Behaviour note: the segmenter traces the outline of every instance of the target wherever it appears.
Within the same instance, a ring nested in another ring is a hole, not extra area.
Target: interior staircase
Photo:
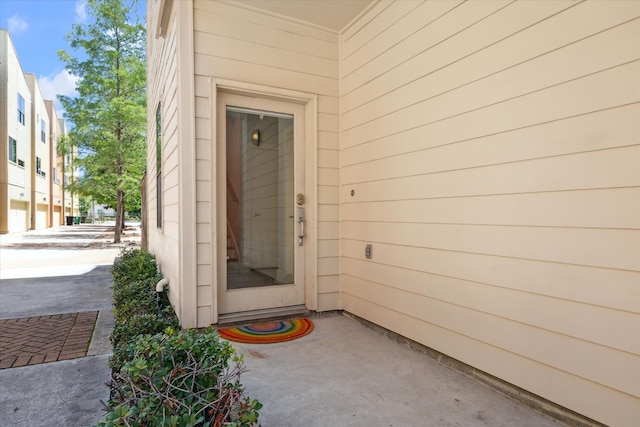
[[[234,242],[234,238],[229,227],[228,226],[227,239],[227,261],[230,262],[237,262],[239,261],[239,257],[237,245]]]

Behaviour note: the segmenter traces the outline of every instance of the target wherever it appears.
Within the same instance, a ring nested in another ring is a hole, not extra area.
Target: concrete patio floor
[[[478,381],[470,378],[403,344],[390,338],[352,318],[337,313],[313,318],[316,327],[311,334],[294,341],[276,344],[251,344],[231,343],[243,355],[249,372],[242,374],[241,381],[245,386],[247,395],[260,401],[264,406],[260,413],[262,427],[387,426],[504,426],[534,427],[559,426],[564,424],[514,400]]]

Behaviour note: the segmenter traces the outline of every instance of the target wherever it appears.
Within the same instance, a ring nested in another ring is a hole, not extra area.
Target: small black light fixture
[[[256,129],[251,134],[251,141],[254,145],[259,146],[260,142],[260,131]]]

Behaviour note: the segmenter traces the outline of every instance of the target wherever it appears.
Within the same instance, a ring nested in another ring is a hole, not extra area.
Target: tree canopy
[[[77,148],[78,155],[75,161],[80,170],[78,180],[69,184],[70,190],[94,198],[98,203],[115,207],[117,212],[114,242],[119,242],[124,225],[124,214],[126,209],[139,210],[141,201],[140,182],[144,173],[146,162],[146,36],[144,24],[132,21],[138,0],[131,0],[125,4],[125,0],[87,0],[87,6],[90,22],[86,24],[75,24],[66,37],[71,49],[82,55],[74,56],[65,50],[57,52],[60,59],[64,61],[69,72],[79,78],[76,87],[78,97],[58,96],[65,110],[65,117],[71,124],[68,138],[64,139],[63,149],[69,152]]]

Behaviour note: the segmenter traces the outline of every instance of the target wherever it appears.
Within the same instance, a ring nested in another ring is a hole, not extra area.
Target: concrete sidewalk
[[[87,273],[97,265],[112,265],[113,261],[123,247],[139,245],[140,240],[138,224],[134,223],[121,239],[123,243],[116,245],[112,244],[113,234],[113,225],[107,224],[83,224],[11,234],[0,235],[0,279],[26,278],[75,275]]]
[[[4,358],[4,365],[13,367],[0,370],[0,426],[91,426],[105,417],[101,401],[106,402],[110,396],[106,383],[111,376],[108,364],[111,348],[108,337],[113,326],[110,267],[123,246],[129,246],[130,242],[117,246],[110,244],[112,226],[82,224],[73,226],[0,236],[0,325],[5,342],[0,342],[0,359]],[[87,332],[87,321],[92,332]],[[60,330],[46,329],[54,327]]]

